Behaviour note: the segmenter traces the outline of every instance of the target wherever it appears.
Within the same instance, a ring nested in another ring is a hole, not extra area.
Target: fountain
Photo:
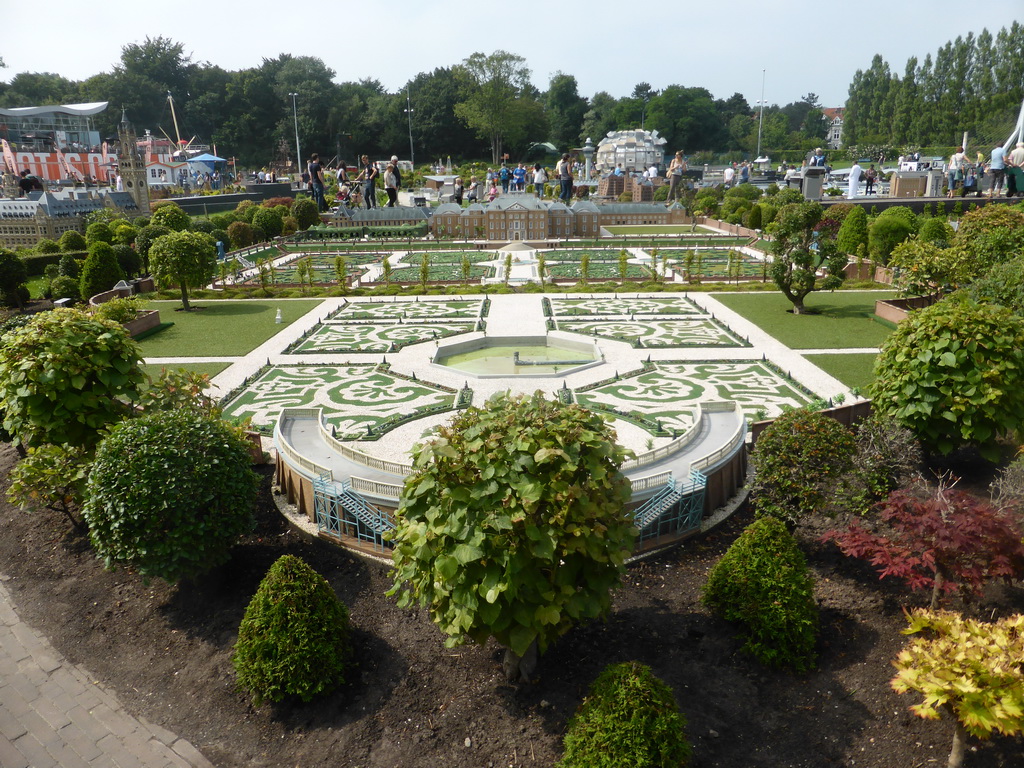
[[[556,339],[542,336],[505,336],[450,341],[439,346],[432,360],[433,365],[451,368],[478,378],[521,377],[543,377],[568,374],[599,364],[604,360],[596,344],[585,340]]]

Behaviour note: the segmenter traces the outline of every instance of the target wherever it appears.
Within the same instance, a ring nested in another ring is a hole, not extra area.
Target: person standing
[[[535,193],[538,199],[543,199],[547,177],[546,171],[540,163],[536,163],[534,167],[533,178],[533,183],[535,187]]]
[[[311,157],[307,168],[310,180],[310,189],[313,198],[317,205],[318,212],[322,212],[326,209],[324,193],[325,183],[323,169],[317,153],[313,153]]]
[[[991,197],[998,196],[1002,190],[1004,185],[1006,163],[1005,150],[1001,145],[996,147],[991,151],[989,169],[992,175],[992,180],[988,195]]]
[[[947,197],[953,197],[959,182],[963,181],[963,171],[966,160],[963,147],[958,147],[951,157],[947,167],[947,178],[948,186]]]
[[[463,203],[464,186],[461,177],[456,177],[454,184],[453,197],[453,202],[454,202],[461,207]]]
[[[517,167],[514,169],[513,174],[514,187],[516,191],[521,192],[525,191],[526,181],[526,169],[524,163],[519,163]]]
[[[730,189],[733,185],[736,173],[731,164],[727,165],[723,173],[724,189]]]
[[[385,189],[388,199],[387,207],[391,208],[396,206],[397,202],[397,186],[396,169],[393,163],[389,163],[386,168],[384,175],[384,183]]]
[[[865,190],[865,195],[870,195],[874,194],[874,186],[877,175],[874,164],[871,164],[868,170],[864,172],[864,176],[866,185]]]
[[[558,175],[560,186],[560,198],[567,206],[571,201],[573,181],[572,173],[571,156],[567,153],[563,153],[558,171]]]
[[[740,176],[740,184],[745,184],[749,183],[750,173],[750,167],[747,161],[744,161],[741,165],[739,174]]]
[[[863,170],[856,159],[850,171],[848,182],[848,199],[853,199],[859,195],[859,188]]]
[[[470,204],[480,201],[481,196],[480,193],[480,186],[477,181],[476,177],[471,175],[470,182],[466,195],[467,199]]]
[[[507,167],[505,163],[502,163],[498,174],[501,184],[503,193],[507,193],[509,189],[512,173]],[[488,180],[493,182],[493,179]]]
[[[402,178],[401,175],[398,158],[395,154],[391,158],[391,163],[394,167],[394,173],[396,182],[395,187],[396,191],[401,189]]]
[[[345,163],[344,161],[339,159],[339,165],[336,174],[337,182],[339,189],[343,186],[349,185],[349,180]]]
[[[683,156],[683,152],[679,150],[671,162],[668,171],[669,185],[668,202],[670,203],[679,199],[680,191],[679,189],[683,173],[687,169],[687,165]]]
[[[363,195],[366,208],[368,209],[377,207],[376,194],[376,181],[379,175],[379,171],[375,165],[373,165],[366,154],[361,157],[361,164],[362,168],[355,181],[363,183]]]

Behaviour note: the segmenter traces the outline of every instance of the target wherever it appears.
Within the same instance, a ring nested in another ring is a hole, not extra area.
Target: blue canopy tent
[[[187,158],[187,162],[191,165],[193,164],[201,166],[198,170],[202,173],[208,172],[213,173],[218,162],[223,163],[228,163],[226,159],[218,157],[209,153],[205,153]]]

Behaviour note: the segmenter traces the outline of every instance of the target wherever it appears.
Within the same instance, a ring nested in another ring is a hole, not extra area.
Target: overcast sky
[[[375,2],[356,0],[288,2],[261,0],[153,3],[110,0],[66,13],[67,9],[15,0],[1,0],[0,13],[4,30],[0,53],[7,66],[0,74],[6,82],[18,72],[52,72],[77,81],[113,68],[124,45],[160,35],[182,43],[195,62],[209,62],[230,70],[249,68],[282,54],[317,56],[336,72],[336,82],[375,78],[393,93],[420,72],[453,65],[477,51],[509,50],[525,58],[537,88],[546,89],[550,76],[558,70],[575,76],[584,97],[603,90],[618,98],[630,94],[635,84],[645,80],[657,90],[671,84],[706,87],[717,99],[741,92],[752,105],[761,98],[763,68],[765,101],[782,105],[816,92],[824,106],[842,106],[855,70],[868,68],[875,52],[901,73],[909,56],[923,58],[949,40],[986,27],[993,33],[1024,17],[1024,0],[987,0],[973,5],[951,0],[859,0],[855,2],[808,0],[724,0],[720,2],[669,2],[513,0],[439,0]]]

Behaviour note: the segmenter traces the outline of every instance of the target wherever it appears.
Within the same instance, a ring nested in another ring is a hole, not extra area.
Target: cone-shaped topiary
[[[818,630],[818,615],[813,596],[813,578],[809,572],[804,555],[782,521],[772,517],[761,517],[748,526],[714,567],[704,588],[703,601],[719,617],[744,624],[747,631],[747,641],[743,648],[767,666],[791,668],[800,673],[815,667],[815,647]]]
[[[344,683],[350,655],[350,634],[347,608],[337,597],[326,580],[300,558],[285,554],[271,566],[248,606],[241,624],[233,658],[239,686],[250,692],[257,707],[265,700],[279,702],[290,697],[297,697],[306,702],[318,695],[332,691]]]
[[[689,764],[692,750],[685,734],[686,720],[679,711],[670,687],[654,675],[649,667],[634,661],[610,665],[595,680],[578,712],[570,721],[564,741],[565,752],[558,768],[680,768]]]

